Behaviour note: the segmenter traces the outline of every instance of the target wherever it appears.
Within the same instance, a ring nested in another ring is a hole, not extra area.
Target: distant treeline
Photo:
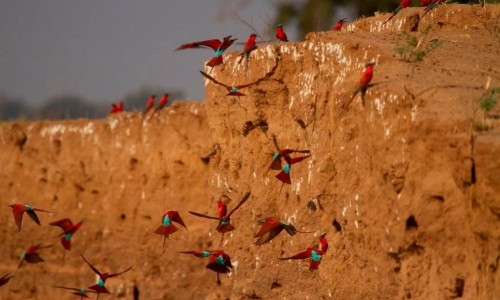
[[[0,93],[0,120],[4,121],[9,120],[24,120],[47,119],[55,120],[58,119],[65,119],[88,118],[92,119],[101,118],[105,116],[109,113],[112,102],[100,103],[91,100],[79,95],[71,94],[64,94],[55,96],[48,99],[41,105],[28,103],[22,99],[16,98]],[[165,90],[164,88],[152,87],[143,87],[127,94],[121,99],[115,100],[124,102],[125,111],[143,110],[150,95],[157,95],[158,100],[164,93],[168,92],[170,101],[174,99],[183,99],[183,92],[176,90]]]

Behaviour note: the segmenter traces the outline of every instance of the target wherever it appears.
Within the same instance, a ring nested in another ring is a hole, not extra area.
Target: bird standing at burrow
[[[372,62],[365,64],[365,68],[363,74],[362,74],[359,82],[356,86],[351,98],[345,106],[346,107],[348,107],[353,100],[359,91],[360,93],[361,91],[361,95],[363,102],[364,100],[364,96],[369,85],[373,77],[373,70],[375,63],[376,62]]]

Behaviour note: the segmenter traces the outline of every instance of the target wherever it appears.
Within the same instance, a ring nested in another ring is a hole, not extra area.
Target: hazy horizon
[[[237,9],[241,17],[253,25],[262,35],[267,30],[268,24],[274,17],[273,3],[268,1],[228,0],[197,1],[191,0],[171,3],[159,0],[143,2],[132,0],[85,1],[81,2],[57,0],[39,1],[31,0],[19,2],[7,2],[0,11],[0,92],[12,98],[20,98],[29,104],[40,104],[50,98],[63,94],[76,94],[96,103],[110,103],[144,86],[164,86],[166,91],[176,90],[184,92],[184,100],[204,100],[204,87],[202,78],[198,71],[212,54],[211,50],[198,49],[179,51],[174,50],[183,43],[232,35],[244,42],[252,30],[234,16],[233,11]],[[243,45],[233,45],[229,51],[240,51]]]

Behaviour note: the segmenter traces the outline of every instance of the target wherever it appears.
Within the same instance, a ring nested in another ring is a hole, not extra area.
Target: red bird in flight
[[[348,18],[344,18],[344,19],[339,20],[336,24],[333,29],[335,31],[340,31],[344,23],[347,19]]]
[[[389,21],[403,9],[407,7],[411,4],[411,0],[402,0],[398,6],[393,12],[391,16],[384,22],[381,24],[383,25]]]
[[[282,169],[280,173],[278,173],[275,177],[281,181],[282,183],[280,190],[280,194],[284,184],[291,184],[291,176],[290,178],[291,165],[300,162],[309,157],[311,156],[309,155],[308,155],[300,157],[296,157],[292,158],[288,155],[285,155],[284,158],[286,162]]]
[[[31,246],[21,253],[20,261],[18,265],[18,270],[22,265],[25,260],[28,263],[37,263],[45,261],[39,256],[37,252],[42,249],[52,247],[52,245],[46,246],[41,246],[41,244]]]
[[[80,296],[81,300],[84,298],[89,298],[87,294],[88,293],[96,293],[96,292],[92,290],[88,290],[83,288],[82,289],[74,288],[59,286],[53,286],[57,288],[69,290],[74,292],[71,294],[75,295]]]
[[[219,285],[221,284],[220,277],[219,273],[230,273],[232,266],[230,256],[222,250],[207,250],[203,251],[184,251],[179,253],[191,254],[197,257],[209,257],[209,262],[206,267],[207,268],[217,273],[217,284]]]
[[[13,209],[13,213],[15,220],[17,226],[19,231],[21,230],[21,226],[23,215],[26,212],[34,222],[41,226],[40,222],[35,212],[36,211],[44,212],[49,213],[53,213],[53,212],[40,209],[34,207],[29,205],[18,203],[14,203],[16,204],[8,205]]]
[[[268,78],[272,72],[270,72],[263,77],[251,83],[238,85],[234,86],[230,86],[226,84],[220,82],[216,80],[212,77],[206,73],[202,71],[200,71],[202,75],[208,79],[216,84],[223,86],[228,92],[229,93],[225,95],[228,96],[235,96],[239,97],[242,96],[246,96],[246,94],[240,92],[239,90],[253,85],[259,83],[259,82]]]
[[[215,51],[214,56],[207,64],[207,66],[214,67],[223,63],[223,59],[222,54],[233,44],[236,39],[231,39],[231,36],[225,36],[222,41],[215,39],[208,40],[184,44],[177,48],[176,51],[178,50],[204,47],[213,49]]]
[[[179,214],[178,211],[167,211],[162,217],[162,225],[161,225],[154,231],[156,234],[163,235],[164,237],[163,247],[165,247],[166,238],[171,234],[177,231],[177,227],[171,222],[175,222],[183,226],[187,229],[187,228]]]
[[[280,258],[281,260],[296,259],[303,259],[310,258],[310,263],[309,270],[317,270],[322,259],[322,256],[327,253],[328,247],[328,243],[325,236],[327,234],[324,234],[320,236],[320,245],[319,249],[315,248],[308,248],[304,251],[297,254],[293,256],[284,258]]]
[[[63,236],[61,238],[61,243],[63,247],[67,250],[71,250],[71,240],[75,232],[80,228],[83,223],[83,220],[78,223],[72,223],[70,219],[66,218],[55,222],[50,223],[50,225],[60,227],[63,231],[63,233],[59,236]]]
[[[310,232],[306,232],[298,231],[292,224],[284,222],[284,221],[273,218],[268,218],[257,221],[262,225],[259,231],[255,236],[258,240],[253,244],[257,245],[261,245],[269,242],[273,239],[284,229],[288,234],[292,236],[298,233],[312,233]]]
[[[277,25],[276,34],[276,38],[284,42],[288,42],[287,36],[285,32],[284,31],[282,23]]]
[[[224,234],[227,232],[234,230],[235,228],[230,222],[230,218],[233,213],[242,205],[247,201],[251,194],[251,192],[247,192],[242,199],[232,210],[228,215],[227,212],[227,207],[225,203],[220,199],[217,203],[217,217],[210,216],[195,212],[189,211],[190,214],[200,217],[216,220],[219,222],[217,228],[216,228],[218,232],[222,233],[221,244]]]
[[[108,272],[102,273],[88,262],[83,255],[81,255],[83,259],[89,266],[99,277],[97,284],[93,285],[88,288],[94,291],[98,294],[97,299],[101,293],[107,294],[111,294],[110,293],[105,286],[105,281],[109,278],[115,277],[120,275],[131,270],[132,266],[122,272],[109,274]]]
[[[359,83],[355,88],[355,90],[351,98],[347,104],[346,106],[349,106],[352,101],[357,94],[357,93],[361,91],[362,98],[364,98],[364,95],[372,79],[373,75],[373,69],[375,64],[374,62],[370,62],[370,63],[365,64],[365,69],[360,79]]]

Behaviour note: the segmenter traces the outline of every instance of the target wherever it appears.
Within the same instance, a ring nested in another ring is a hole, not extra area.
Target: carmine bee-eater
[[[432,0],[421,0],[420,4],[424,7],[429,5],[431,1]]]
[[[209,257],[209,262],[206,267],[207,268],[217,273],[217,284],[219,285],[221,284],[220,277],[219,273],[230,273],[232,266],[230,256],[222,250],[207,250],[203,251],[184,251],[179,253],[181,253],[194,255],[198,257]]]
[[[276,38],[284,42],[288,42],[287,36],[285,32],[284,31],[283,26],[282,24],[278,24],[276,30]]]
[[[398,6],[393,12],[391,16],[384,22],[381,24],[383,25],[389,21],[403,9],[407,7],[411,4],[411,0],[402,0]]]
[[[326,252],[328,249],[328,244],[326,240],[325,234],[324,234],[320,236],[320,245],[319,249],[315,248],[308,248],[304,251],[297,254],[293,256],[284,258],[280,258],[281,260],[296,259],[303,259],[310,258],[310,263],[309,270],[317,270],[322,259],[322,256],[327,253]]]
[[[340,31],[344,23],[347,19],[348,18],[344,18],[344,19],[339,20],[336,24],[333,29],[335,31]]]
[[[225,36],[222,41],[215,39],[208,40],[184,44],[177,48],[176,51],[178,50],[204,47],[211,48],[215,51],[214,56],[207,64],[207,66],[214,67],[223,63],[223,59],[222,54],[233,44],[236,39],[231,39],[231,36]]]
[[[105,281],[109,278],[115,277],[120,275],[131,270],[132,266],[122,272],[109,274],[108,272],[102,273],[88,262],[83,255],[81,255],[84,260],[89,266],[99,277],[97,284],[94,285],[89,287],[88,288],[96,292],[97,294],[97,299],[101,293],[107,294],[111,294],[110,293],[105,286]]]
[[[72,223],[70,219],[66,218],[55,222],[50,223],[50,225],[56,226],[60,227],[63,231],[61,239],[61,243],[65,250],[71,250],[71,240],[76,231],[80,228],[83,223],[83,220],[78,223]]]
[[[280,148],[277,141],[275,136],[273,134],[272,139],[272,140],[277,152],[274,153],[270,169],[277,170],[282,170],[282,165],[281,158],[287,155],[289,155],[295,153],[300,153],[309,154],[311,150],[305,150],[285,149],[280,149]]]
[[[254,33],[252,33],[248,38],[247,42],[245,43],[243,51],[240,55],[240,58],[238,62],[239,64],[245,57],[245,64],[248,69],[249,56],[251,52],[257,48],[256,46],[256,42],[255,42],[257,35]]]
[[[171,234],[177,231],[179,229],[171,222],[175,222],[183,226],[187,229],[187,228],[179,214],[178,211],[167,211],[162,217],[162,225],[159,226],[154,232],[157,234],[162,235],[164,236],[163,247],[165,247],[166,238]]]
[[[110,112],[111,114],[116,113],[123,112],[124,109],[123,102],[120,101],[118,104],[113,103],[111,104],[111,108]]]
[[[143,115],[146,115],[153,107],[155,103],[156,95],[152,95],[148,98],[145,109],[143,113]]]
[[[80,296],[80,298],[81,300],[84,298],[89,298],[87,294],[90,293],[96,293],[96,292],[92,290],[88,290],[84,288],[78,289],[80,288],[75,288],[59,286],[54,286],[54,287],[68,290],[73,291],[72,294],[75,295]]]
[[[2,286],[8,283],[9,281],[13,276],[13,275],[9,273],[0,278],[0,286]]]
[[[310,232],[305,232],[299,231],[291,224],[284,221],[273,218],[267,218],[258,221],[262,226],[258,232],[255,236],[258,240],[253,244],[257,245],[261,245],[269,242],[273,239],[284,229],[288,234],[292,236],[298,233],[312,233]]]
[[[23,215],[26,212],[34,222],[41,226],[40,222],[35,212],[36,211],[44,212],[49,213],[53,213],[53,212],[40,209],[34,207],[29,205],[18,203],[14,203],[16,204],[8,205],[13,209],[13,213],[15,220],[17,226],[19,231],[21,230],[21,226]]]
[[[353,100],[357,94],[357,93],[361,91],[362,95],[362,99],[372,79],[373,75],[373,69],[375,64],[374,62],[370,62],[370,63],[365,64],[365,69],[360,79],[359,83],[355,88],[354,92],[346,106],[347,108]]]
[[[158,112],[164,108],[168,105],[169,94],[167,93],[165,93],[160,100],[159,99],[158,105],[154,110],[150,117],[148,118],[150,119]]]
[[[227,207],[225,203],[220,199],[217,203],[217,217],[210,216],[195,212],[189,211],[190,214],[200,217],[216,220],[218,221],[218,225],[216,229],[218,232],[222,233],[221,244],[225,233],[234,230],[235,228],[230,222],[230,218],[233,213],[242,205],[247,201],[251,194],[251,192],[247,192],[242,199],[232,210],[228,215],[227,212]]]
[[[241,96],[246,96],[246,94],[241,93],[239,90],[256,84],[268,78],[272,72],[270,72],[263,77],[251,83],[238,85],[234,86],[230,86],[226,84],[220,82],[216,80],[212,77],[206,73],[202,71],[200,71],[202,75],[208,79],[216,84],[223,86],[228,92],[229,93],[225,95],[228,96],[237,96],[238,98]]]
[[[429,2],[423,13],[422,17],[419,18],[422,19],[428,12],[437,7],[441,4],[445,3],[445,0],[431,0],[427,1]]]
[[[288,155],[285,155],[284,158],[286,162],[282,169],[282,171],[275,176],[278,180],[279,179],[282,183],[280,190],[280,194],[284,184],[291,184],[291,176],[290,178],[291,165],[292,165],[301,161],[311,156],[309,155],[304,156],[300,157],[296,157],[292,158]]]
[[[42,262],[44,261],[37,252],[42,249],[52,247],[52,245],[47,246],[43,246],[40,244],[32,246],[31,246],[21,253],[20,260],[20,261],[18,265],[18,270],[22,265],[25,260],[28,263],[37,263]]]

